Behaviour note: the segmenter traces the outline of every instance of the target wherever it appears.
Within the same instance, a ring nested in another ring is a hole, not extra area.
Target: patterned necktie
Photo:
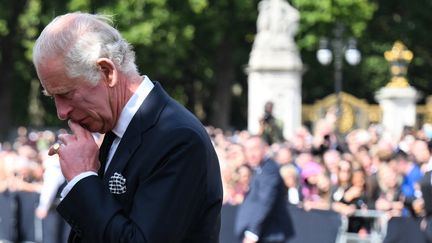
[[[117,136],[111,131],[110,131],[105,134],[104,139],[100,148],[99,153],[99,159],[101,166],[98,172],[99,177],[103,177],[105,171],[105,167],[107,162],[108,155],[112,144],[115,139]]]

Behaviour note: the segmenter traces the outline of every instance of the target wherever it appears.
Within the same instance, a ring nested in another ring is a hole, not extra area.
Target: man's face
[[[280,164],[287,164],[291,163],[292,159],[292,155],[291,151],[287,148],[282,148],[277,152],[276,161]]]
[[[412,147],[412,152],[415,158],[418,163],[426,163],[428,162],[430,158],[430,154],[428,146],[426,142],[418,140],[418,141],[415,142]]]
[[[255,167],[259,166],[265,155],[265,147],[262,141],[258,138],[254,137],[246,141],[244,145],[245,147],[245,154],[247,161],[248,162],[250,166]]]
[[[63,62],[61,58],[52,58],[42,64],[38,64],[38,73],[42,86],[48,94],[53,97],[56,107],[58,116],[60,120],[66,120],[70,119],[92,132],[97,132],[104,133],[112,129],[115,124],[115,119],[111,107],[112,98],[109,93],[108,85],[103,81],[99,81],[95,86],[85,80],[78,78],[72,79],[66,76],[66,71],[63,66]]]

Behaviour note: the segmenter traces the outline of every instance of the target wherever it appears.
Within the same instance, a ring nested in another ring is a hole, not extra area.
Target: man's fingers
[[[60,134],[59,136],[58,134],[58,139],[60,144],[68,145],[67,144],[69,143],[70,139],[75,138],[76,140],[76,136],[69,134]]]
[[[57,154],[58,154],[59,150],[61,146],[61,144],[57,143],[53,144],[49,149],[48,154],[50,156]]]
[[[90,134],[91,136],[90,132],[77,123],[76,123],[71,120],[69,120],[68,123],[69,126],[72,131],[75,135],[77,139],[84,137],[89,137]]]
[[[50,148],[48,152],[48,155],[51,156],[55,155],[57,152],[56,150],[51,147]]]

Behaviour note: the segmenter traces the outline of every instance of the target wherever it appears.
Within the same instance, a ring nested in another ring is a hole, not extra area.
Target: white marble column
[[[409,86],[404,88],[394,87],[385,87],[376,92],[375,97],[379,104],[383,112],[382,124],[386,130],[386,131],[390,133],[393,139],[399,139],[402,133],[404,126],[410,126],[414,127],[416,124],[416,103],[420,97],[420,93],[414,88]]]
[[[299,72],[279,71],[269,71],[265,72],[261,71],[251,71],[249,74],[249,85],[248,124],[248,130],[253,133],[257,133],[259,130],[259,121],[262,117],[264,113],[264,106],[267,101],[272,101],[274,105],[273,113],[276,118],[282,120],[284,127],[283,133],[286,139],[291,138],[294,133],[301,125],[301,75]]]
[[[273,114],[276,118],[282,121],[284,126],[283,132],[286,139],[290,139],[295,132],[301,125],[301,79],[303,68],[299,53],[296,45],[294,41],[294,36],[297,30],[299,17],[299,12],[295,9],[285,0],[264,0],[259,3],[259,13],[257,23],[258,32],[255,39],[247,70],[249,90],[248,91],[248,130],[255,135],[259,130],[259,121],[262,117],[264,113],[264,106],[267,101],[271,101],[274,103]]]

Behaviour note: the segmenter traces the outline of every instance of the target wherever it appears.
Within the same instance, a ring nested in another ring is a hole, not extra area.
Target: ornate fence
[[[341,133],[346,133],[353,129],[360,128],[367,128],[368,125],[372,123],[380,123],[382,118],[382,111],[379,105],[375,104],[369,104],[366,100],[358,98],[342,91],[341,96],[342,105],[341,106],[341,115],[338,124],[338,128]],[[302,119],[304,124],[310,124],[312,127],[316,121],[325,116],[328,111],[335,109],[337,100],[335,95],[333,94],[318,101],[311,105],[305,104],[302,107]],[[425,105],[418,105],[416,108],[417,115],[416,119],[417,123],[416,128],[420,128],[423,123],[432,123],[432,96],[427,96]]]

